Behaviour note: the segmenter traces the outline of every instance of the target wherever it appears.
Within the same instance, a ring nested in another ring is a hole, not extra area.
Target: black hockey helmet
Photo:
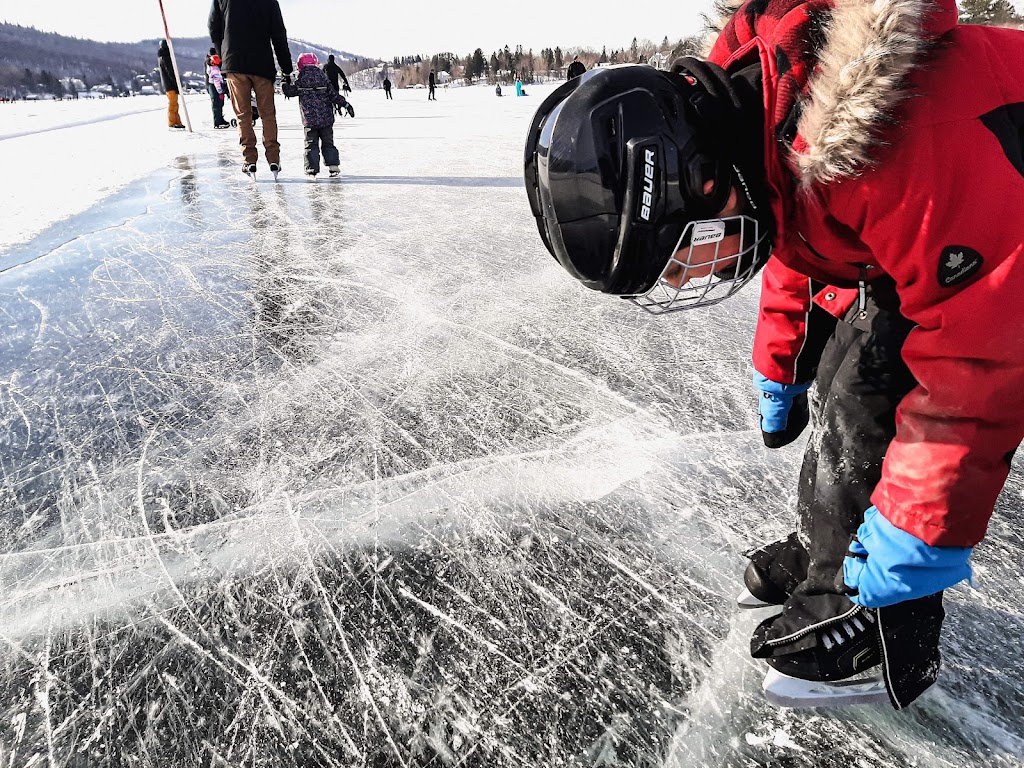
[[[544,245],[565,269],[589,288],[618,296],[638,296],[652,290],[695,222],[717,219],[739,174],[732,159],[724,155],[708,114],[716,105],[697,79],[682,73],[663,72],[642,64],[593,69],[559,87],[543,101],[533,119],[525,150],[525,179],[529,201]],[[709,193],[703,192],[707,181],[713,182]],[[728,222],[723,226],[738,227],[739,222]],[[744,271],[753,273],[748,259]]]

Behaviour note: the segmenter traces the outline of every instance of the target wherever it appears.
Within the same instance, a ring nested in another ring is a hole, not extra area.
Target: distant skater
[[[435,75],[432,70],[429,75],[428,82],[428,100],[436,100],[435,90],[436,86]]]
[[[572,63],[568,66],[567,76],[569,80],[580,76],[586,72],[586,68],[584,64],[578,60],[578,56],[574,56]]]
[[[386,99],[394,100],[391,93],[392,85],[391,80],[385,77],[382,84],[385,93]]]
[[[184,130],[185,126],[181,122],[178,109],[178,86],[175,76],[169,48],[166,40],[161,40],[158,51],[158,61],[162,86],[165,90],[168,101],[168,128],[176,130]]]
[[[351,93],[351,88],[344,71],[335,62],[335,56],[331,53],[328,57],[328,62],[323,66],[323,70],[327,75],[331,83],[338,92]],[[339,82],[344,84],[339,86]]]
[[[212,53],[207,57],[206,74],[208,85],[208,90],[211,100],[214,123],[214,128],[219,129],[230,128],[230,123],[223,118],[223,105],[227,92],[227,86],[220,69],[221,60],[219,55]]]

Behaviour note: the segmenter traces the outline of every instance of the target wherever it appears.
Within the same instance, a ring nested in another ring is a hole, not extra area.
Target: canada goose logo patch
[[[938,267],[938,282],[941,287],[951,287],[964,283],[972,277],[982,268],[984,261],[981,255],[976,251],[968,247],[955,245],[946,247],[941,254]]]

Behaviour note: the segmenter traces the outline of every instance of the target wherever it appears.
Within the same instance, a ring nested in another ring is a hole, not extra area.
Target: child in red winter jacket
[[[945,590],[970,577],[972,548],[981,540],[1024,433],[1024,221],[1019,214],[1024,166],[1024,32],[959,24],[956,0],[719,0],[722,17],[707,59],[684,57],[667,73],[641,65],[592,70],[556,90],[538,108],[524,156],[527,190],[543,243],[561,265],[589,288],[627,298],[655,315],[710,305],[730,297],[764,267],[753,363],[764,444],[771,449],[793,441],[814,417],[796,493],[797,531],[750,554],[741,606],[782,606],[754,630],[750,653],[771,667],[764,690],[784,706],[816,706],[880,700],[902,709],[936,681]],[[873,680],[834,685],[872,670]]]
[[[327,75],[319,68],[317,57],[312,53],[303,53],[298,60],[298,77],[293,84],[289,78],[284,81],[282,90],[286,98],[298,96],[305,136],[304,166],[306,175],[313,180],[319,172],[321,151],[333,179],[340,175],[339,152],[334,143],[333,132],[335,109],[344,109],[354,118],[354,109],[330,82]]]

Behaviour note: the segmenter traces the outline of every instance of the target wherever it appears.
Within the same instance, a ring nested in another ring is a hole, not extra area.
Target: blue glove
[[[875,506],[866,510],[864,523],[859,527],[843,566],[843,579],[853,602],[869,608],[879,608],[937,593],[973,576],[968,561],[972,552],[971,547],[939,547],[929,545],[887,521]]]
[[[809,415],[806,394],[811,382],[800,384],[781,384],[769,379],[755,370],[752,378],[754,385],[761,393],[758,406],[762,435],[765,445],[770,448],[777,448],[787,445],[797,438],[808,423]]]

